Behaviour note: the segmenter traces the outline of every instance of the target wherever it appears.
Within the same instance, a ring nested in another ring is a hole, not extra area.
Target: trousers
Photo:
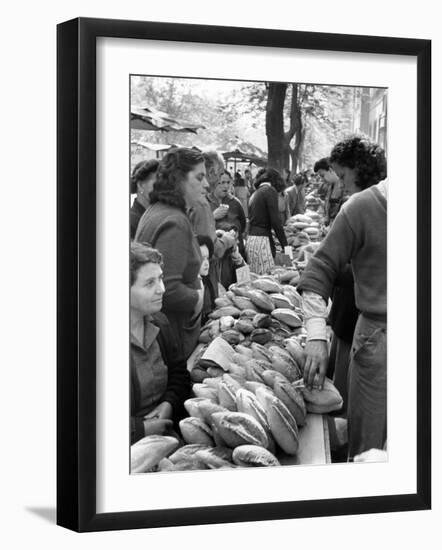
[[[347,411],[349,444],[348,457],[350,461],[354,456],[372,448],[382,449],[386,441],[387,433],[387,379],[386,356],[387,344],[386,321],[370,319],[361,314],[358,319],[355,330],[350,357],[350,362],[348,384],[348,407]]]

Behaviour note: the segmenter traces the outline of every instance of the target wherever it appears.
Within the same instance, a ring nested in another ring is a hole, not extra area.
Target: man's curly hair
[[[187,148],[176,148],[169,151],[160,162],[155,183],[149,197],[151,204],[159,202],[173,206],[185,211],[186,206],[183,189],[181,185],[187,174],[197,165],[204,162],[203,155],[198,151]]]
[[[348,138],[336,144],[331,153],[329,159],[330,163],[336,163],[342,166],[356,170],[357,176],[356,183],[361,190],[365,189],[382,181],[387,175],[387,164],[384,149],[364,136],[356,135]]]

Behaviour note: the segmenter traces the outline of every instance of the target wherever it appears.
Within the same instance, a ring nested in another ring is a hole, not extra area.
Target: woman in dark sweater
[[[155,183],[150,196],[150,204],[139,223],[135,238],[139,242],[148,242],[162,253],[164,261],[164,279],[165,289],[163,310],[171,325],[175,341],[186,359],[191,355],[198,341],[200,326],[200,319],[204,293],[199,276],[201,257],[199,245],[187,215],[188,209],[203,196],[203,190],[208,187],[203,156],[197,151],[184,148],[177,148],[167,153],[160,163]]]
[[[266,168],[258,172],[255,183],[256,190],[249,201],[249,234],[246,246],[246,253],[251,271],[258,274],[268,273],[274,265],[274,260],[276,249],[272,234],[273,229],[283,249],[288,244],[279,215],[278,202],[278,193],[285,188],[284,180],[278,171],[272,168]]]
[[[158,251],[140,243],[131,242],[130,255],[130,274],[131,282],[130,295],[131,315],[130,319],[131,351],[130,367],[131,371],[131,444],[147,435],[165,433],[185,415],[183,403],[190,395],[190,379],[185,360],[179,353],[171,332],[169,324],[165,316],[160,313],[164,291],[162,272],[162,256]]]

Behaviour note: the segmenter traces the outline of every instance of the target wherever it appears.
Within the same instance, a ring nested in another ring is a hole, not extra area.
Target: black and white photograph
[[[388,461],[387,414],[387,232],[388,88],[303,82],[249,81],[130,74],[130,169],[128,191],[130,222],[130,474],[163,473],[178,475],[182,471],[384,462]]]
[[[424,510],[430,506],[430,408],[430,181],[429,41],[425,40],[166,23],[79,18],[58,27],[58,239],[57,523],[77,532],[198,525]]]
[[[349,0],[259,4],[252,0],[140,2],[26,1],[6,4],[2,35],[4,84],[1,89],[3,143],[2,214],[2,439],[2,547],[21,550],[44,541],[45,550],[145,548],[191,550],[269,550],[278,546],[333,550],[352,545],[359,550],[436,547],[442,519],[442,415],[440,349],[442,291],[441,276],[442,187],[437,164],[442,145],[442,39],[438,3],[431,0],[398,4],[377,0],[357,5]]]

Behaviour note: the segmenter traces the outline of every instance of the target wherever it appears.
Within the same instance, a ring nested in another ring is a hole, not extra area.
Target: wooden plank
[[[324,442],[325,452],[325,457],[326,463],[331,463],[331,453],[330,438],[329,427],[328,418],[326,415],[322,415],[323,421]]]
[[[328,434],[328,427],[326,431],[327,423],[323,415],[317,414],[307,414],[306,423],[303,427],[299,429],[299,448],[296,456],[291,456],[284,454],[277,456],[282,465],[303,465],[326,464],[331,462],[330,457]]]

